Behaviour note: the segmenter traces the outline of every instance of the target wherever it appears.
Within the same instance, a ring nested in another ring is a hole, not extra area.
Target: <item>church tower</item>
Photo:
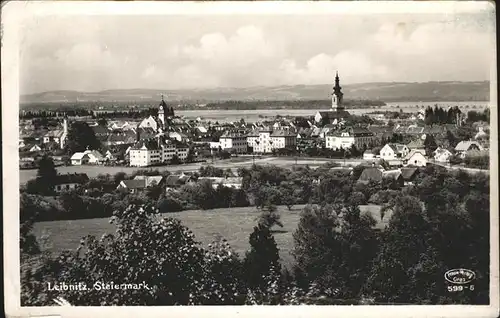
[[[163,126],[165,126],[165,114],[168,108],[164,100],[163,93],[161,96],[162,98],[161,102],[159,106],[158,117],[160,121],[161,121]]]
[[[339,79],[338,72],[336,72],[335,82],[335,86],[333,87],[332,98],[332,109],[335,111],[342,111],[344,110],[343,101],[343,94],[341,91],[341,87],[339,84]]]

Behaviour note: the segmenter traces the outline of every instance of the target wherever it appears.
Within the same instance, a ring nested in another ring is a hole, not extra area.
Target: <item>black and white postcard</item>
[[[498,268],[498,147],[496,37],[495,4],[487,1],[291,2],[140,2],[44,1],[2,3],[2,132],[5,304],[8,317],[202,316],[365,317],[495,317],[499,315]]]

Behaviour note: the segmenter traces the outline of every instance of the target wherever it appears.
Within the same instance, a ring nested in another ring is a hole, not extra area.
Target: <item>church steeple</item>
[[[165,113],[167,109],[167,106],[164,100],[164,96],[165,95],[161,94],[161,102],[159,106],[158,117],[160,121],[161,121],[164,126],[165,124]]]
[[[338,71],[336,71],[335,82],[335,84],[333,88],[332,97],[332,109],[336,111],[340,111],[344,110],[343,103],[343,94],[341,91],[341,87],[339,83],[339,80]]]

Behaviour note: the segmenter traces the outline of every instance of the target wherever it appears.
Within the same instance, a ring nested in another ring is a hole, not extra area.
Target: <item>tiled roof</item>
[[[166,179],[166,185],[171,187],[180,186],[184,185],[191,177],[186,175],[169,175]]]
[[[73,160],[81,160],[86,154],[83,152],[77,152],[73,154],[70,159]]]
[[[131,149],[134,150],[138,150],[144,147],[145,147],[149,150],[159,150],[159,148],[160,148],[157,140],[153,139],[146,139],[139,141],[134,144]]]
[[[362,172],[358,180],[359,181],[363,181],[367,182],[370,181],[381,181],[382,179],[382,172],[380,169],[374,168],[368,167],[370,168],[365,168]]]
[[[407,144],[408,148],[413,149],[420,149],[425,148],[424,141],[420,138],[418,138],[411,141],[411,142]]]
[[[401,168],[401,174],[404,180],[411,180],[417,174],[419,170],[416,168]]]
[[[271,134],[270,136],[273,137],[295,137],[296,135],[297,134],[288,130],[274,130]]]
[[[382,177],[384,178],[397,180],[400,176],[402,176],[401,170],[397,169],[399,170],[391,170],[385,171],[382,173]]]
[[[479,143],[478,143],[474,141],[462,141],[458,143],[455,148],[456,151],[467,151],[472,147],[474,146],[480,149],[481,151],[482,147]]]
[[[145,180],[138,180],[135,179],[131,180],[122,180],[120,184],[121,184],[125,185],[126,188],[131,189],[142,189],[146,187],[146,183]]]
[[[421,150],[413,149],[405,156],[404,160],[408,160],[409,159],[414,155],[418,153],[419,153],[423,156],[425,157],[426,154],[425,151]]]

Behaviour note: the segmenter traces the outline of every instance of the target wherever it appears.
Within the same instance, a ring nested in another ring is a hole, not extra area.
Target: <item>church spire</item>
[[[345,109],[344,108],[342,104],[343,100],[343,94],[341,91],[341,87],[339,81],[338,71],[336,71],[335,82],[335,84],[333,88],[332,99],[332,109],[337,111],[341,111]]]

